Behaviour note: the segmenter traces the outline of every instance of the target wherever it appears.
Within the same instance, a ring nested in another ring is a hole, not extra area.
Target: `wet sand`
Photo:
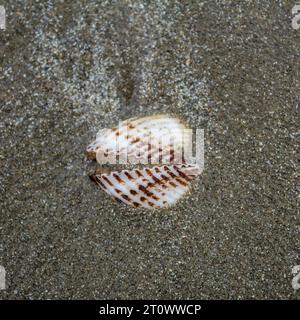
[[[277,4],[265,4],[252,1],[153,1],[149,4],[145,1],[50,1],[39,3],[19,1],[1,1],[7,10],[7,30],[0,30],[0,190],[0,263],[7,271],[7,289],[0,292],[0,298],[37,299],[51,298],[86,299],[124,298],[133,299],[157,298],[188,299],[299,299],[300,291],[294,291],[291,284],[293,266],[300,265],[300,236],[299,195],[297,191],[297,153],[299,149],[300,30],[293,30],[291,25],[293,1],[281,1]],[[100,128],[110,127],[131,116],[141,116],[158,113],[175,113],[192,127],[205,129],[205,165],[203,175],[193,183],[193,191],[172,209],[152,211],[130,208],[113,200],[94,186],[84,172],[83,164],[84,150]]]

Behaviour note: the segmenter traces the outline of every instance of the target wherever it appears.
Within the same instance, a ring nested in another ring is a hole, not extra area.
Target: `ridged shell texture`
[[[90,176],[105,192],[127,204],[135,207],[154,208],[164,208],[175,204],[189,189],[191,180],[201,173],[197,165],[187,163],[182,152],[182,145],[192,143],[185,126],[178,118],[167,115],[158,115],[140,118],[134,118],[121,122],[118,127],[110,129],[102,129],[98,134],[96,140],[87,147],[86,151],[87,161],[97,161],[97,169]],[[125,170],[115,168],[121,165],[112,166],[117,162],[132,168]]]

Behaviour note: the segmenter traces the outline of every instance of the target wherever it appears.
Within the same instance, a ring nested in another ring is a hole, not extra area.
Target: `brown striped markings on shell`
[[[127,204],[135,207],[154,208],[164,208],[175,204],[189,189],[191,180],[202,172],[196,164],[187,163],[182,150],[183,144],[192,144],[190,135],[186,134],[186,127],[178,118],[167,115],[159,115],[140,118],[134,118],[121,122],[118,128],[104,129],[99,132],[95,141],[86,148],[86,163],[94,166],[89,175],[106,193]]]

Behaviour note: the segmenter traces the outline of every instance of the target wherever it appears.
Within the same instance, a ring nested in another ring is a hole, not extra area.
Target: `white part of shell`
[[[122,155],[126,155],[127,160],[132,163],[145,163],[157,164],[182,163],[182,146],[191,144],[190,137],[187,133],[185,125],[177,118],[167,115],[159,115],[140,118],[135,118],[124,121],[120,123],[118,128],[108,129],[104,129],[99,132],[95,141],[87,147],[87,152],[97,153],[97,163],[104,164],[109,160],[111,160],[110,156]]]
[[[96,160],[102,169],[98,172],[92,175],[93,180],[108,194],[127,204],[135,207],[154,208],[161,208],[168,207],[175,204],[190,188],[190,181],[202,172],[197,165],[187,163],[182,156],[182,150],[183,144],[188,145],[192,145],[191,136],[185,131],[186,127],[178,118],[167,115],[158,115],[146,117],[129,119],[120,123],[119,126],[111,129],[103,129],[99,132],[95,141],[87,147],[86,153],[89,159]],[[144,168],[135,167],[131,170],[124,170],[118,171],[114,170],[106,172],[104,169],[106,163],[111,163],[112,158],[123,157],[127,160],[123,163],[137,164],[135,163],[145,164]]]

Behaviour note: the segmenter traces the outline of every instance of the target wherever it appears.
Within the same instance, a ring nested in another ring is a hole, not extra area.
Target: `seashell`
[[[145,117],[128,119],[120,123],[118,127],[100,130],[95,141],[86,148],[86,161],[87,167],[92,168],[88,174],[106,193],[127,204],[135,207],[154,208],[164,208],[174,204],[189,190],[191,180],[202,172],[196,164],[190,164],[183,150],[185,146],[192,146],[191,135],[180,119],[167,115],[158,115]]]

